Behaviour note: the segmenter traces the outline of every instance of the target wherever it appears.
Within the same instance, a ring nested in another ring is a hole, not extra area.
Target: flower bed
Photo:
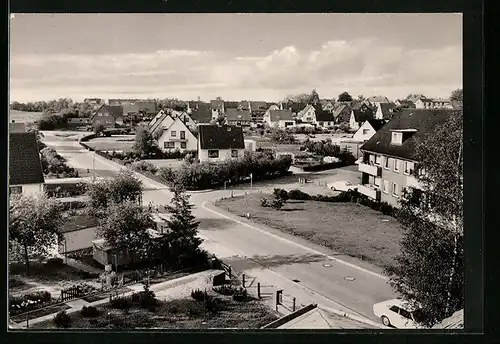
[[[17,297],[13,296],[9,296],[9,313],[11,316],[27,312],[50,305],[53,301],[50,293],[46,291],[42,292],[38,292],[26,294],[22,296]]]

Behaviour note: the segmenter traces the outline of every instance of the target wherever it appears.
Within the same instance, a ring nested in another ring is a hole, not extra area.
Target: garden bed
[[[26,321],[27,317],[31,320],[34,319],[38,318],[61,311],[69,309],[71,307],[65,304],[58,304],[56,305],[50,306],[28,313],[11,316],[10,315],[9,319],[17,323],[21,323]]]
[[[380,267],[387,265],[394,265],[394,258],[399,252],[402,231],[396,219],[361,205],[349,202],[337,203],[313,201],[287,201],[281,210],[261,207],[260,200],[263,196],[270,200],[275,199],[274,195],[260,194],[250,194],[246,196],[235,197],[217,201],[216,205],[235,214],[244,217],[249,212],[253,221],[261,223],[284,232],[301,237],[313,243],[327,247],[337,252],[358,258],[362,258]]]

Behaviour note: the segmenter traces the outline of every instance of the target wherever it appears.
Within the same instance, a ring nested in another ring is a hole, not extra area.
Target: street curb
[[[239,219],[244,219],[239,216],[232,214],[229,215],[225,214],[225,211],[216,206],[210,201],[206,201],[202,203],[202,207],[207,210],[214,212],[221,216],[232,220],[242,225],[247,226],[251,228],[286,242],[295,246],[299,247],[315,254],[321,255],[326,257],[331,260],[344,265],[371,275],[373,276],[387,281],[389,279],[387,277],[367,269],[321,252],[312,248],[306,246],[291,240],[283,237],[262,229],[258,227],[254,224],[247,223]],[[211,207],[206,207],[208,203]]]

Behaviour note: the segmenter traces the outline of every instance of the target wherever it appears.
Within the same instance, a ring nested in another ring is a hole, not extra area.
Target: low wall
[[[292,320],[308,312],[317,307],[317,304],[310,304],[296,311],[282,317],[260,328],[263,329],[275,329]]]

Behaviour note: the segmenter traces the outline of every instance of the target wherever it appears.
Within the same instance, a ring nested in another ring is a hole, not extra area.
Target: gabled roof
[[[360,148],[362,150],[398,157],[405,159],[413,160],[416,146],[416,142],[427,134],[432,132],[437,126],[443,125],[454,111],[449,109],[404,109],[399,113],[395,114],[393,118],[386,124]],[[415,129],[416,131],[412,136],[407,139],[400,145],[395,145],[391,144],[392,135],[392,131],[397,130],[404,130],[406,129]]]
[[[383,119],[389,119],[393,116],[394,112],[393,111],[396,106],[395,104],[391,103],[380,103],[380,106],[383,117]]]
[[[245,149],[244,142],[243,131],[242,127],[236,126],[201,125],[198,128],[199,136],[200,149]]]
[[[227,121],[249,121],[251,120],[251,116],[249,111],[242,110],[238,110],[234,108],[230,108],[226,110],[225,114]]]
[[[211,100],[210,103],[210,108],[213,110],[222,110],[224,106],[224,101],[222,99],[218,99],[216,100]]]
[[[25,123],[22,123],[13,122],[9,123],[9,133],[19,133],[26,132],[26,127]]]
[[[277,122],[281,120],[294,120],[293,113],[289,110],[269,110],[270,117],[270,121],[273,122]]]
[[[325,111],[321,109],[315,109],[316,111],[315,110],[316,121],[325,122],[335,121],[334,120],[335,118],[332,113]]]
[[[366,99],[371,103],[388,103],[390,102],[387,97],[383,96],[373,96]]]
[[[149,132],[151,133],[155,132],[158,128],[160,124],[161,123],[168,117],[170,117],[174,122],[174,118],[171,115],[167,113],[163,113],[158,119],[157,121],[153,123],[153,125],[149,127]]]
[[[361,123],[366,121],[369,119],[373,119],[374,117],[374,113],[371,111],[356,110],[352,110],[353,115],[356,122]]]
[[[229,109],[237,109],[239,106],[240,105],[239,102],[233,101],[225,101],[224,103],[224,107],[226,110]]]
[[[254,111],[257,110],[267,110],[268,106],[268,105],[266,102],[262,101],[250,101],[250,110]]]
[[[313,109],[315,108],[310,104],[308,104],[304,109],[300,111],[298,115],[299,117],[302,116],[312,108]]]
[[[199,108],[197,109],[192,111],[191,116],[192,119],[199,123],[208,123],[211,121],[212,117],[212,113],[210,109],[205,109]]]
[[[340,105],[336,107],[333,113],[334,118],[336,118],[344,111],[349,111],[349,113],[351,109],[350,108],[347,104],[338,104]]]
[[[382,119],[368,119],[367,121],[375,131],[381,130],[380,129],[383,125],[387,123],[387,121]]]
[[[113,116],[115,120],[118,118],[123,117],[123,106],[119,105],[106,105],[104,104],[95,111],[91,118],[93,118],[97,112],[98,112],[102,109],[106,110]]]
[[[191,130],[189,126],[186,125],[186,124],[181,118],[177,117],[174,121],[168,128],[164,128],[163,131],[164,132],[170,130],[175,123],[179,123],[184,127],[186,131],[188,131],[195,137],[197,137],[195,133]]]
[[[41,161],[35,132],[26,132],[22,133],[9,133],[9,185],[30,184],[37,184],[44,183]]]
[[[409,108],[414,108],[415,106],[415,105],[411,100],[405,99],[401,99],[397,101],[403,106],[407,106]]]

